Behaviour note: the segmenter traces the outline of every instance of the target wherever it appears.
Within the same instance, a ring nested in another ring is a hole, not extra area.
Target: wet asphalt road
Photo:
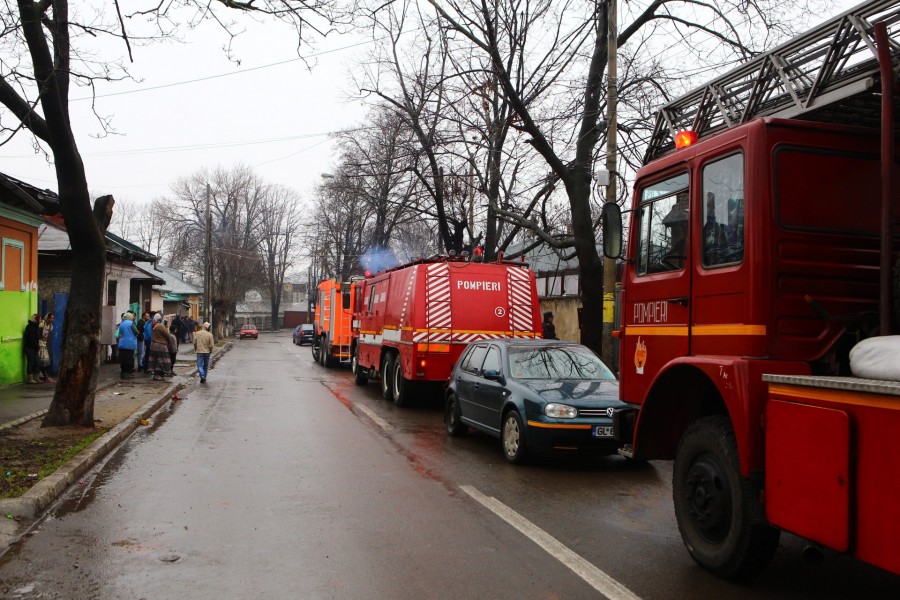
[[[0,598],[219,598],[600,598],[602,588],[612,597],[669,598],[900,598],[900,579],[843,557],[827,557],[821,566],[801,562],[799,540],[785,536],[774,564],[752,584],[740,586],[716,579],[695,566],[682,546],[672,511],[669,462],[634,467],[619,457],[588,460],[547,460],[519,468],[504,462],[497,440],[476,433],[454,440],[444,434],[438,400],[424,397],[415,407],[400,409],[381,399],[377,381],[358,388],[347,369],[325,370],[312,362],[309,347],[294,347],[287,333],[239,342],[217,365],[205,386],[191,385],[180,402],[171,403],[65,497],[34,533],[0,560]]]

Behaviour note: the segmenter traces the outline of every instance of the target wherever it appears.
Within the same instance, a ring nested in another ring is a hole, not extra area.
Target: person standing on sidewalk
[[[214,348],[214,339],[210,331],[210,322],[204,322],[200,330],[194,334],[194,344],[197,361],[197,368],[201,384],[205,384],[207,376],[211,354]]]
[[[149,357],[152,340],[152,332],[156,322],[155,315],[152,319],[150,313],[145,313],[146,318],[146,322],[144,326],[143,335],[145,348],[144,357],[142,365],[142,371],[145,373],[149,372]]]
[[[138,370],[144,370],[145,366],[145,362],[146,348],[144,342],[144,328],[149,319],[149,313],[144,312],[140,320],[135,323],[138,331],[136,354]]]
[[[26,383],[31,384],[41,383],[38,378],[40,371],[40,364],[38,356],[41,333],[39,322],[40,318],[38,314],[33,314],[25,326],[23,338],[23,349],[26,359]]]
[[[53,327],[54,316],[53,312],[49,312],[39,323],[41,334],[41,338],[39,342],[39,348],[38,357],[40,365],[40,380],[46,383],[53,383],[56,381],[51,376],[51,367],[52,357],[50,351],[50,338]]]
[[[135,352],[138,342],[138,329],[134,323],[135,315],[130,312],[126,312],[117,332],[118,346],[118,353],[120,364],[120,377],[123,379],[129,379],[134,378],[134,362]]]
[[[152,321],[153,325],[151,336],[151,343],[147,366],[148,370],[152,370],[154,375],[153,380],[158,381],[162,380],[164,373],[168,373],[171,369],[171,364],[169,352],[169,331],[162,321],[162,315],[158,312]]]

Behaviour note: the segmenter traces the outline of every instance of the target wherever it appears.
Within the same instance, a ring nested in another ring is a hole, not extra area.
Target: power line
[[[130,90],[100,94],[79,98],[71,99],[70,102],[84,101],[145,92],[202,82],[222,78],[245,74],[254,71],[280,66],[321,56],[350,49],[380,40],[366,40],[354,44],[310,54],[304,57],[300,57],[244,69],[237,71],[212,75],[193,79]]]

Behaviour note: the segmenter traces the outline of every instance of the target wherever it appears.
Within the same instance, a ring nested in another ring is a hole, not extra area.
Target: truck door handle
[[[673,304],[677,303],[683,305],[681,306],[687,307],[688,305],[688,297],[684,296],[686,297],[681,297],[671,298],[667,299],[667,302]]]

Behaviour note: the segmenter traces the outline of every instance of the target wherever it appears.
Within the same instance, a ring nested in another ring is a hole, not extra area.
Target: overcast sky
[[[358,124],[366,111],[361,101],[348,99],[356,92],[349,87],[348,71],[371,46],[364,36],[335,35],[315,39],[315,48],[303,47],[301,53],[314,63],[312,70],[297,57],[295,32],[283,24],[269,20],[246,24],[248,30],[234,41],[233,50],[240,64],[228,60],[222,47],[228,39],[210,23],[183,34],[184,42],[135,47],[131,72],[139,82],[98,82],[97,111],[108,117],[119,134],[97,139],[100,127],[90,111],[87,89],[73,87],[70,95],[73,123],[79,147],[86,164],[89,187],[95,195],[110,193],[120,200],[145,202],[169,192],[169,186],[178,176],[187,176],[202,168],[246,163],[268,182],[290,186],[308,198],[312,188],[330,168],[333,145],[326,134]],[[29,132],[21,132],[12,142],[0,147],[0,170],[34,185],[56,191],[55,173],[43,156],[33,154]],[[812,18],[818,22],[858,3],[853,0],[834,0],[831,12]],[[116,42],[115,53],[124,53],[122,42]]]
[[[347,75],[354,58],[367,50],[365,38],[333,35],[316,42],[316,48],[304,48],[300,53],[316,62],[311,70],[297,57],[295,32],[280,23],[257,24],[236,39],[233,47],[241,65],[230,62],[221,48],[228,40],[210,25],[185,34],[185,43],[158,44],[134,49],[134,63],[128,68],[140,82],[98,83],[97,111],[112,118],[111,124],[120,134],[97,139],[101,129],[90,111],[87,89],[73,87],[70,96],[75,133],[87,170],[89,187],[94,194],[112,194],[118,199],[143,202],[168,193],[171,181],[204,167],[229,166],[244,162],[268,182],[288,185],[306,196],[331,162],[332,144],[326,134],[337,129],[351,127],[365,115],[361,102],[347,101]],[[12,142],[0,147],[0,170],[38,187],[57,190],[54,171],[42,155],[34,155],[29,132],[22,132]]]

